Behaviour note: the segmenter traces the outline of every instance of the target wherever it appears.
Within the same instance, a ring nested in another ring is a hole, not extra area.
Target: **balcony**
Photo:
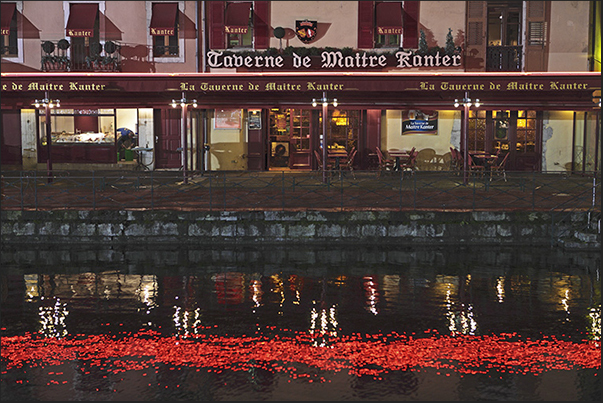
[[[486,71],[518,72],[522,72],[522,46],[487,46],[486,65]]]
[[[43,41],[41,45],[41,70],[47,72],[58,72],[62,71],[83,72],[99,71],[108,72],[118,72],[122,70],[121,44],[115,41],[108,41],[103,44],[97,43],[91,43],[90,46],[75,45],[64,39],[56,41]]]

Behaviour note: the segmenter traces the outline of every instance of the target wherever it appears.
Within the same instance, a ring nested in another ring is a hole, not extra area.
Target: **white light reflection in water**
[[[28,275],[24,275],[24,279],[26,291],[26,297],[27,295],[26,302],[33,302],[35,298],[39,297],[38,276],[37,274],[32,274]]]
[[[269,277],[274,285],[272,292],[278,295],[279,299],[279,309],[278,314],[282,316],[283,314],[283,304],[285,300],[284,286],[283,281],[280,275],[276,274],[273,275]]]
[[[505,279],[503,276],[499,276],[496,281],[496,288],[498,301],[499,303],[503,303],[504,302],[505,292],[504,288],[505,284]]]
[[[377,282],[373,276],[366,276],[363,278],[364,282],[365,293],[367,300],[367,310],[374,315],[378,315],[379,313],[377,306],[377,304],[379,301],[379,294],[377,288]]]
[[[456,304],[452,299],[453,284],[449,282],[446,285],[446,291],[445,298],[447,311],[446,315],[448,319],[448,328],[452,335],[476,335],[478,328],[478,326],[474,316],[473,307],[471,303],[460,303]],[[464,284],[469,285],[472,278],[468,275]]]
[[[601,341],[601,304],[598,305],[600,306],[591,308],[588,315],[590,320],[590,334],[593,340],[597,341]]]
[[[49,337],[58,338],[67,336],[68,332],[66,327],[65,320],[69,313],[66,303],[61,303],[59,298],[54,297],[54,306],[40,306],[39,309],[40,323],[41,327],[40,331],[44,336]],[[43,301],[44,297],[40,299]]]
[[[569,289],[565,289],[563,293],[564,295],[561,299],[561,304],[563,308],[563,309],[566,313],[566,317],[565,320],[569,322],[570,320],[570,316],[569,297]]]
[[[336,316],[336,305],[332,305],[328,310],[326,308],[316,309],[316,301],[314,301],[314,306],[311,311],[311,320],[309,332],[311,336],[314,336],[313,346],[318,347],[326,347],[331,339],[338,337],[338,322]]]
[[[251,280],[250,289],[251,287],[251,297],[253,304],[253,311],[254,315],[256,313],[256,309],[260,307],[262,304],[262,294],[263,296],[262,284],[260,280],[256,279],[255,280]]]
[[[200,334],[200,331],[202,327],[202,320],[201,322],[202,314],[200,308],[197,308],[192,311],[184,309],[181,307],[175,305],[174,308],[173,321],[176,335],[185,338],[190,336],[191,334],[196,335]]]

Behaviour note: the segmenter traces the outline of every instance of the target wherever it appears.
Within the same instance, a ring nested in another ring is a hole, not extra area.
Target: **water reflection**
[[[302,400],[357,400],[471,400],[480,399],[549,400],[549,390],[540,386],[542,382],[573,384],[564,396],[587,400],[600,394],[600,256],[503,249],[454,251],[350,248],[346,250],[269,248],[143,251],[69,250],[49,251],[10,250],[2,255],[2,391],[18,399],[35,392],[41,400],[73,399],[60,391],[60,385],[74,385],[79,401],[106,397],[129,401],[126,390],[136,391],[134,400],[179,399],[226,400],[268,400],[299,393]]]

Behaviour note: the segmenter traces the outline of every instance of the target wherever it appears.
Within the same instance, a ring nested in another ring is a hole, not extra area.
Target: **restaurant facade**
[[[150,2],[59,1],[43,2],[30,1],[2,2],[2,166],[36,170],[52,164],[56,169],[133,169],[139,165],[117,154],[117,129],[126,127],[137,134],[136,143],[145,169],[254,171],[320,169],[314,153],[323,147],[358,150],[354,164],[357,169],[376,169],[376,149],[429,149],[443,157],[453,148],[509,154],[509,171],[600,171],[600,2],[500,2],[374,1],[319,2]]]

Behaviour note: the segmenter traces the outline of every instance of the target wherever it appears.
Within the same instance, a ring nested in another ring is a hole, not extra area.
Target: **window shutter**
[[[209,20],[209,45],[210,49],[226,49],[225,21],[225,1],[207,1]]]
[[[404,11],[403,18],[403,41],[402,46],[405,48],[410,48],[414,49],[418,48],[419,28],[419,13],[420,1],[404,1],[403,4]]]
[[[253,9],[254,29],[255,49],[268,49],[270,41],[271,32],[270,19],[270,1],[255,1]]]
[[[547,27],[549,18],[548,14],[550,9],[548,1],[527,1],[526,17],[527,29],[526,28],[525,55],[525,66],[524,71],[546,71],[547,67],[548,51],[548,36]]]
[[[372,49],[374,46],[374,1],[358,1],[358,48]]]
[[[487,22],[487,5],[486,1],[467,1],[467,22],[465,44],[464,54],[465,64],[465,71],[485,71],[486,47],[486,39],[485,41]]]

